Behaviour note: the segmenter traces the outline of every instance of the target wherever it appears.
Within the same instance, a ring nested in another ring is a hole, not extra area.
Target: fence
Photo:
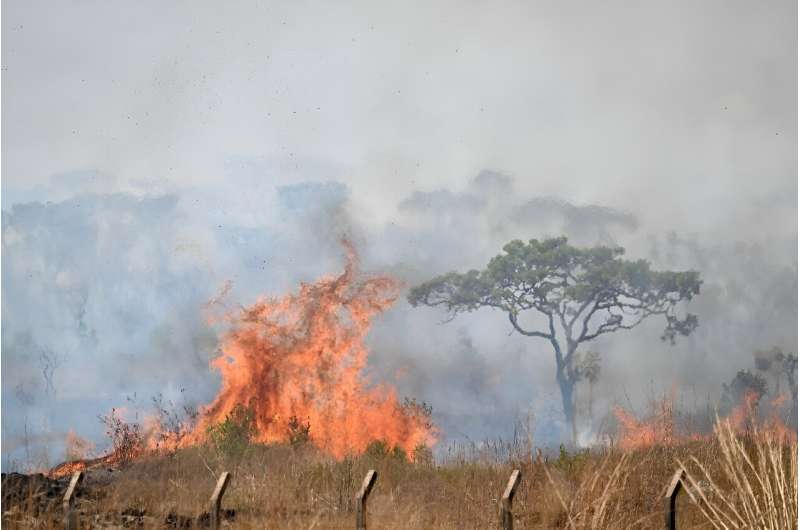
[[[520,470],[515,469],[511,474],[501,498],[499,520],[500,527],[504,530],[513,530],[513,498],[522,479]],[[671,479],[667,487],[664,499],[666,520],[665,529],[670,530],[677,530],[677,497],[682,488],[684,477],[683,470],[678,470]],[[368,498],[377,481],[378,475],[375,470],[370,470],[365,477],[361,487],[356,496],[356,505],[355,524],[356,530],[367,530],[367,506]],[[209,501],[210,526],[212,530],[219,530],[221,523],[221,502],[231,478],[230,472],[223,472],[220,476]],[[74,530],[78,527],[77,522],[77,514],[74,508],[74,498],[76,491],[84,476],[83,471],[78,471],[73,475],[62,502],[64,514],[64,525],[66,530]]]

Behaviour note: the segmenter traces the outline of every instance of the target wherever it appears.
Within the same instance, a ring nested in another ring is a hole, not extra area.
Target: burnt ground
[[[44,474],[2,473],[2,483],[0,490],[2,497],[2,525],[11,528],[42,528],[63,527],[63,511],[62,502],[72,477],[52,478]],[[130,528],[153,527],[174,528],[208,528],[210,524],[210,515],[206,512],[197,517],[171,512],[165,516],[158,517],[148,514],[146,510],[136,507],[130,507],[117,511],[103,511],[97,508],[103,505],[105,487],[113,482],[117,473],[114,469],[91,469],[84,472],[84,479],[77,487],[74,498],[74,507],[83,526],[89,521],[91,528]],[[223,521],[232,519],[236,516],[234,510],[224,510],[222,514]]]

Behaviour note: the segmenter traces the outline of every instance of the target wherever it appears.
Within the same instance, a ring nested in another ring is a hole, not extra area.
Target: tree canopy
[[[653,270],[646,260],[627,261],[623,259],[624,249],[620,247],[577,248],[569,245],[565,236],[542,240],[512,241],[503,247],[504,253],[492,258],[484,271],[472,270],[465,273],[450,272],[411,289],[408,298],[412,305],[442,306],[453,316],[482,307],[492,307],[505,311],[514,329],[523,335],[556,340],[555,326],[560,323],[568,340],[577,343],[593,340],[601,335],[634,327],[650,316],[664,315],[666,323],[662,339],[674,342],[676,336],[690,334],[698,325],[697,317],[689,313],[680,318],[676,310],[679,302],[690,300],[699,293],[701,282],[697,271],[674,272]],[[541,329],[525,329],[519,322],[520,313],[533,309],[548,317],[548,327]]]

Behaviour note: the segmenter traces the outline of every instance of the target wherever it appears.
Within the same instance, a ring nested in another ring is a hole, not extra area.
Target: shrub
[[[755,404],[757,407],[758,402],[767,392],[767,384],[765,379],[760,375],[751,373],[749,370],[740,370],[731,381],[728,385],[723,383],[723,391],[720,406],[720,412],[726,415],[735,407],[744,401],[746,395],[750,394],[756,397]]]
[[[253,409],[239,404],[226,416],[225,420],[208,428],[208,439],[212,446],[221,454],[226,457],[232,457],[241,456],[250,444],[255,433],[255,415]]]
[[[185,436],[191,433],[199,416],[197,408],[185,401],[180,407],[170,400],[165,400],[163,395],[159,393],[151,399],[155,410],[155,422],[158,427],[154,441],[157,448],[172,452],[178,448]],[[186,391],[182,388],[181,395]]]
[[[288,426],[289,442],[291,446],[295,447],[307,443],[310,439],[310,423],[306,422],[304,425],[296,416],[292,416],[289,421]]]
[[[432,466],[434,461],[433,457],[433,453],[429,447],[425,444],[421,443],[414,449],[412,459],[415,464],[426,466]]]
[[[407,456],[404,450],[398,446],[390,447],[384,440],[375,440],[369,444],[365,450],[364,455],[366,457],[375,460],[391,459],[404,462],[407,460]]]
[[[559,444],[559,457],[551,464],[554,468],[566,473],[572,473],[584,466],[590,459],[590,455],[589,450],[578,450],[571,453],[564,444]]]
[[[129,463],[141,454],[144,449],[144,438],[141,425],[136,422],[127,422],[118,416],[115,407],[111,411],[108,415],[99,417],[100,421],[106,426],[106,434],[111,441],[113,458],[121,465],[125,465]]]

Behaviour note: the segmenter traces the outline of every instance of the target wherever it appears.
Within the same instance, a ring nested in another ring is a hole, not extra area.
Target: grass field
[[[379,476],[368,503],[368,527],[392,529],[499,528],[499,499],[513,469],[520,469],[523,477],[514,501],[515,528],[549,529],[622,528],[664,528],[663,496],[670,478],[681,465],[687,470],[686,492],[679,495],[678,528],[797,528],[797,442],[779,442],[763,434],[738,435],[720,425],[712,438],[669,446],[656,446],[630,451],[607,449],[561,453],[535,458],[524,444],[485,444],[480,447],[452,445],[441,452],[435,463],[424,451],[413,461],[376,443],[362,456],[335,461],[307,444],[266,445],[246,444],[221,450],[211,445],[182,449],[168,455],[142,457],[116,471],[90,470],[78,501],[82,527],[182,527],[207,525],[208,500],[219,474],[228,470],[233,477],[222,502],[228,511],[222,525],[233,528],[330,529],[355,527],[354,497],[368,469],[375,469]],[[58,503],[34,515],[23,502],[11,507],[4,491],[3,522],[7,528],[62,528]]]

